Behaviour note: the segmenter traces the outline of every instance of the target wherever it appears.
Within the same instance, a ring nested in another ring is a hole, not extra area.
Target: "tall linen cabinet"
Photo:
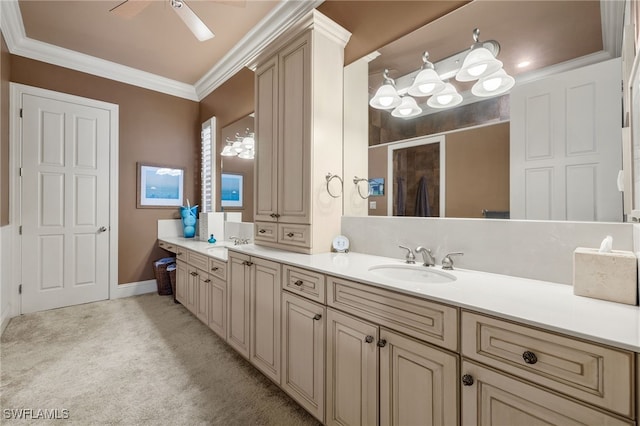
[[[314,10],[293,29],[275,40],[254,63],[256,99],[255,120],[256,141],[254,235],[256,244],[276,247],[303,253],[316,253],[330,251],[332,239],[340,233],[340,219],[342,212],[341,186],[338,179],[327,182],[327,174],[341,174],[343,165],[343,81],[344,47],[350,36],[348,32],[320,13]]]

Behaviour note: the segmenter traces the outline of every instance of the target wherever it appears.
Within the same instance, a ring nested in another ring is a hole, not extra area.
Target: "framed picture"
[[[384,195],[384,178],[371,178],[373,179],[369,179],[370,195],[371,196],[380,196]]]
[[[221,173],[221,207],[228,207],[239,208],[243,207],[243,174]]]
[[[183,205],[184,193],[184,168],[159,165],[146,164],[137,162],[137,208],[173,208]]]

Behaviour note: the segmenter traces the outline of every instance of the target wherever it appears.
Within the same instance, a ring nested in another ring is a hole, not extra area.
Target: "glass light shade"
[[[235,141],[234,143],[233,141],[232,147],[235,152],[239,153],[245,150],[244,149],[242,146],[242,142],[240,141]]]
[[[410,96],[403,96],[402,99],[401,104],[398,106],[391,112],[392,116],[397,117],[406,118],[413,117],[420,114],[422,110],[417,104],[414,98]]]
[[[500,69],[494,73],[482,78],[475,83],[471,90],[472,94],[479,97],[488,97],[502,94],[510,90],[515,85],[515,79],[507,74],[504,69]]]
[[[252,150],[246,150],[248,151],[244,151],[238,155],[239,158],[246,159],[253,159],[254,157],[254,151]]]
[[[231,145],[226,145],[220,155],[225,156],[236,156],[237,154],[237,153],[233,148]]]
[[[254,141],[253,137],[247,136],[243,138],[242,143],[242,147],[245,149],[253,149],[254,145]]]
[[[441,91],[431,96],[427,102],[427,105],[433,108],[447,108],[455,106],[461,103],[463,99],[461,95],[457,92],[454,86],[450,83],[446,83],[445,88]]]
[[[490,51],[483,47],[478,47],[473,49],[466,55],[461,68],[456,75],[456,80],[461,81],[472,81],[483,77],[492,74],[502,68],[502,62],[496,59]]]
[[[417,74],[411,87],[409,88],[408,93],[413,96],[428,96],[440,91],[444,88],[445,84],[433,69],[423,69]]]
[[[385,84],[379,88],[374,96],[369,103],[373,108],[382,109],[391,109],[396,107],[401,104],[401,99],[396,90],[394,86],[390,84]]]

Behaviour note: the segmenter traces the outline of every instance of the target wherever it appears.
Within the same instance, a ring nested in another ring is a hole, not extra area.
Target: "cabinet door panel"
[[[276,56],[259,67],[256,71],[256,103],[255,128],[259,143],[256,144],[255,179],[255,221],[272,221],[276,219],[270,215],[277,213],[277,171],[278,107],[278,62]]]
[[[198,274],[196,282],[197,288],[197,294],[195,299],[196,303],[196,315],[203,323],[208,324],[208,310],[210,279],[208,274],[201,272],[203,271],[198,270]]]
[[[197,314],[197,303],[199,274],[196,268],[195,268],[188,264],[187,268],[188,276],[187,301],[186,306],[193,314]]]
[[[330,425],[377,425],[377,418],[378,349],[376,345],[378,338],[378,328],[371,324],[328,308],[327,313],[328,331],[327,336],[327,404],[326,423]]]
[[[208,323],[209,327],[221,337],[226,340],[226,281],[212,277],[209,289],[209,310]]]
[[[310,55],[309,35],[305,35],[293,42],[279,54],[279,119],[278,174],[278,210],[280,222],[310,224],[310,175],[311,171],[310,118],[311,101],[310,96],[310,66],[311,62]]]
[[[253,265],[251,275],[251,322],[250,333],[251,337],[250,354],[250,361],[275,382],[280,384],[280,334],[281,330],[280,315],[281,281],[280,264],[265,260],[252,258]]]
[[[242,355],[249,358],[249,324],[250,300],[249,296],[250,274],[250,267],[244,263],[250,260],[249,256],[238,254],[229,257],[228,268],[229,275],[228,286],[227,311],[227,342]]]
[[[380,425],[454,425],[458,423],[457,387],[458,361],[457,356],[382,328],[380,335],[381,340],[386,341],[386,345],[380,349]]]
[[[283,291],[282,300],[282,363],[283,367],[281,385],[295,400],[322,422],[324,418],[324,372],[325,346],[324,342],[326,314],[326,308],[320,305],[290,294]]]
[[[462,386],[462,425],[556,425],[561,426],[576,425],[631,425],[635,422],[618,418],[556,394],[531,385],[511,377],[470,362],[462,361],[462,374],[473,376],[473,384],[469,386]]]
[[[186,306],[187,299],[188,285],[188,278],[187,267],[185,263],[179,260],[176,265],[176,300],[182,304]]]

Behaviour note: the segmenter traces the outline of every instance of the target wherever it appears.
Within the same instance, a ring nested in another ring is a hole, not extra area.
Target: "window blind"
[[[201,212],[205,213],[214,211],[215,207],[213,200],[213,195],[215,191],[215,133],[216,129],[215,124],[215,117],[212,118],[202,123],[201,140]]]

